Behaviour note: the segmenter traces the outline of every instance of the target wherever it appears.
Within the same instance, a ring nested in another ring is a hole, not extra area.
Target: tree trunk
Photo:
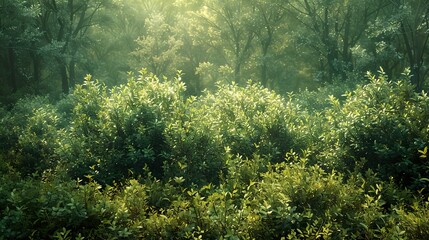
[[[41,81],[41,62],[40,57],[36,52],[35,50],[30,50],[30,56],[32,61],[33,67],[33,77],[35,88],[36,89],[34,89],[37,94],[39,93],[39,85]],[[36,49],[37,48],[33,42],[32,47],[32,49]]]
[[[262,44],[262,58],[261,75],[261,82],[264,87],[268,87],[268,70],[267,57],[268,53],[269,43],[267,42],[268,43]]]
[[[75,70],[76,62],[74,59],[72,59],[69,64],[69,87],[73,88],[75,86],[76,82]]]
[[[266,39],[261,42],[262,50],[262,57],[261,76],[261,82],[264,87],[268,87],[268,69],[267,58],[269,47],[271,46],[273,37],[273,33],[270,27],[267,22],[267,39]]]
[[[69,92],[69,84],[68,80],[66,67],[63,65],[60,66],[60,71],[62,86],[62,91],[64,94],[68,94]]]
[[[335,60],[337,59],[337,51],[336,47],[333,43],[329,35],[330,26],[329,23],[329,17],[328,13],[329,13],[327,6],[324,9],[324,18],[322,34],[322,42],[326,49],[326,59],[328,66],[328,77],[327,82],[332,82],[333,78],[336,74]]]
[[[411,75],[410,77],[411,83],[415,85],[417,91],[420,91],[422,86],[421,85],[421,77],[420,73],[422,64],[420,63],[422,62],[417,59],[418,57],[416,52],[420,49],[413,49],[411,43],[412,45],[413,36],[409,37],[406,29],[403,23],[401,23],[401,31],[402,35],[405,45],[406,49],[406,53],[408,57],[410,69],[410,73]]]
[[[10,73],[9,77],[10,85],[12,89],[12,93],[18,92],[17,91],[17,86],[16,67],[16,60],[13,48],[12,49],[11,43],[8,49],[9,67],[9,73]]]
[[[234,68],[234,79],[236,83],[239,83],[241,80],[241,63],[237,58]]]
[[[64,62],[64,60],[59,57],[56,58],[56,60],[59,68],[60,78],[61,76],[62,91],[64,94],[68,94],[69,92],[69,80],[68,78],[66,65]]]
[[[351,18],[350,9],[348,9],[346,14],[344,30],[342,56],[342,65],[340,70],[342,71],[340,73],[344,81],[347,78],[347,74],[345,74],[353,69],[351,62],[352,62],[350,48],[351,43],[350,42]]]
[[[410,71],[411,76],[410,77],[411,83],[416,86],[416,91],[421,91],[422,85],[421,83],[420,68],[419,66],[415,64],[414,66],[411,66]]]
[[[268,70],[266,69],[268,69],[267,65],[266,60],[263,60],[263,63],[261,69],[261,82],[262,86],[267,87],[268,87],[268,78],[267,74]]]

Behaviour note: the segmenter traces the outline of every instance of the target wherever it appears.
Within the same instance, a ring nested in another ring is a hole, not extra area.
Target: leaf
[[[427,154],[428,147],[427,146],[422,150],[418,150],[418,152],[424,155],[428,155]]]
[[[428,147],[427,146],[422,150],[418,150],[418,151],[421,155],[418,157],[423,158],[427,158],[427,153]]]
[[[360,223],[361,226],[365,228],[365,230],[368,230],[368,226],[365,224],[364,223]]]
[[[183,183],[185,180],[183,177],[174,177],[174,181],[179,184]]]

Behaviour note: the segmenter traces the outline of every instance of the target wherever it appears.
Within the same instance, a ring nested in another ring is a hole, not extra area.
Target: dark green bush
[[[337,81],[331,84],[326,85],[317,89],[318,90],[311,91],[307,89],[299,91],[300,92],[289,94],[290,101],[294,102],[294,103],[299,105],[302,111],[305,111],[311,114],[314,114],[328,109],[332,106],[329,100],[329,96],[333,96],[338,99],[342,102],[346,99],[345,93],[352,91],[356,88],[356,86],[359,81],[358,80],[350,81],[351,80],[345,81]]]
[[[394,228],[398,222],[397,215],[392,208],[386,207],[386,194],[391,194],[390,185],[379,181],[374,185],[370,185],[361,176],[347,181],[337,172],[326,172],[318,166],[308,166],[306,160],[294,160],[293,163],[283,163],[272,166],[262,176],[259,180],[234,185],[224,184],[217,186],[209,184],[198,189],[184,190],[167,208],[148,214],[146,223],[142,225],[141,237],[151,239],[159,237],[163,239],[216,239],[220,238],[257,239],[310,239],[314,238],[337,239],[373,239],[400,238],[404,230]],[[403,194],[398,192],[396,196]]]
[[[385,206],[390,194],[400,197],[401,192],[393,193],[394,186],[378,181],[373,175],[367,176],[375,185],[358,176],[347,181],[338,173],[325,171],[317,165],[309,167],[306,160],[300,160],[297,155],[289,154],[293,159],[283,163],[269,166],[261,176],[247,183],[246,170],[240,171],[234,175],[236,182],[232,184],[222,182],[218,185],[210,184],[196,189],[183,187],[179,178],[167,183],[150,178],[142,184],[135,180],[130,180],[123,184],[103,187],[89,179],[89,183],[84,183],[79,180],[63,182],[54,178],[48,181],[29,179],[17,181],[3,177],[0,186],[0,193],[5,199],[0,218],[0,235],[7,239],[57,239],[61,237],[65,239],[134,239],[215,239],[222,238],[245,239],[278,239],[282,237],[289,239],[325,238],[332,239],[379,239],[424,236],[426,207],[424,202],[418,203],[411,211],[399,204],[390,208]],[[156,199],[169,203],[156,205]]]
[[[293,123],[291,112],[294,111],[287,105],[282,97],[256,84],[249,83],[244,87],[233,85],[219,85],[218,90],[214,93],[207,92],[204,96],[197,98],[192,98],[187,101],[186,110],[177,117],[175,122],[170,123],[166,130],[167,139],[172,151],[171,159],[174,163],[170,165],[171,173],[181,173],[188,182],[199,182],[203,185],[210,182],[217,182],[221,171],[227,169],[228,154],[242,156],[247,159],[255,154],[266,156],[274,162],[282,161],[286,152],[298,146],[294,134],[288,129]]]
[[[70,233],[68,240],[73,236],[77,237],[80,234],[90,239],[96,239],[102,231],[103,222],[111,219],[115,219],[115,215],[119,210],[114,201],[109,199],[107,194],[102,194],[100,191],[101,186],[93,182],[88,184],[82,185],[75,181],[67,182],[61,182],[56,180],[51,182],[44,182],[39,180],[27,179],[14,182],[2,180],[0,189],[8,186],[13,189],[4,197],[7,201],[1,211],[0,220],[0,236],[4,239],[52,239],[66,228]]]
[[[241,205],[244,209],[246,205],[251,212],[248,224],[252,226],[247,233],[251,238],[262,239],[278,239],[282,237],[290,239],[384,239],[389,233],[391,237],[398,237],[399,233],[394,232],[394,226],[397,220],[392,208],[386,205],[390,198],[403,196],[409,197],[406,192],[399,191],[394,185],[377,180],[376,176],[369,173],[368,178],[373,178],[373,183],[368,182],[361,176],[356,176],[347,180],[338,171],[327,172],[317,165],[309,166],[307,160],[293,154],[289,156],[293,159],[292,163],[283,163],[272,166],[267,172],[263,174],[261,180],[248,184]],[[402,200],[393,203],[398,205]]]
[[[238,154],[245,157],[250,157],[255,153],[265,156],[267,156],[275,161],[282,161],[285,153],[295,147],[294,136],[287,128],[292,123],[290,112],[291,111],[282,97],[257,84],[249,83],[246,87],[241,87],[234,85],[220,85],[217,91],[213,94],[209,93],[200,100],[201,104],[204,108],[200,115],[201,123],[215,130],[216,135],[221,137],[223,146],[228,148],[233,155]]]
[[[146,164],[156,176],[162,176],[162,166],[164,159],[164,152],[168,150],[163,133],[167,121],[174,113],[181,103],[184,86],[179,79],[168,82],[162,82],[152,75],[142,71],[138,78],[131,76],[128,83],[114,88],[108,93],[106,89],[88,76],[84,84],[77,87],[69,97],[73,103],[73,108],[70,118],[70,125],[62,134],[60,146],[57,150],[57,154],[69,168],[72,177],[81,177],[87,174],[93,175],[96,180],[104,184],[109,184],[115,181],[124,181],[127,177],[137,176],[143,172],[143,168]]]
[[[399,216],[399,223],[398,225],[403,232],[404,237],[408,239],[425,239],[429,238],[429,203],[426,199],[422,200],[414,201],[410,208],[403,206],[397,207],[396,211]]]
[[[51,105],[46,97],[32,97],[19,100],[13,108],[8,112],[4,112],[0,120],[0,139],[1,143],[0,152],[3,156],[5,162],[25,175],[29,175],[37,171],[41,172],[48,169],[55,168],[57,162],[53,155],[54,151],[57,146],[57,132],[59,128],[58,124],[61,118],[53,105]]]
[[[362,162],[364,170],[370,168],[378,172],[383,179],[387,180],[391,177],[399,184],[416,189],[423,187],[421,178],[426,175],[427,167],[426,161],[419,157],[418,151],[428,145],[429,108],[429,98],[426,93],[415,93],[413,88],[408,79],[392,82],[381,72],[379,77],[370,76],[370,83],[359,87],[354,91],[348,94],[344,104],[340,104],[336,98],[331,98],[332,108],[326,112],[326,120],[329,127],[322,133],[321,138],[325,144],[321,145],[323,158],[321,162],[328,165],[332,164],[343,169],[351,170]]]

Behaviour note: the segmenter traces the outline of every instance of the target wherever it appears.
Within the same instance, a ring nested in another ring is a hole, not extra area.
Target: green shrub
[[[372,182],[366,182],[364,178],[359,175],[346,181],[338,172],[327,172],[317,165],[309,166],[307,160],[301,160],[294,154],[290,155],[292,163],[283,163],[272,165],[260,177],[245,183],[239,179],[247,179],[239,175],[248,171],[235,173],[235,184],[223,183],[217,186],[210,184],[197,189],[184,190],[176,193],[177,197],[167,207],[155,212],[148,214],[147,220],[142,229],[142,237],[151,239],[157,236],[164,238],[185,239],[208,238],[279,239],[283,237],[289,239],[325,238],[330,239],[383,239],[388,236],[396,238],[401,236],[403,230],[396,231],[397,215],[393,212],[393,208],[386,206],[390,198],[399,197],[403,194],[392,185],[383,183],[370,173],[366,178],[373,178]],[[399,204],[402,200],[398,200],[395,204]]]
[[[348,95],[342,106],[336,98],[331,98],[332,108],[326,112],[326,120],[331,128],[322,134],[321,138],[324,142],[321,157],[321,163],[350,170],[363,161],[363,170],[370,168],[378,172],[383,179],[387,180],[392,176],[397,183],[416,189],[423,187],[421,179],[426,173],[427,163],[418,155],[418,151],[428,144],[428,133],[429,119],[428,110],[429,98],[426,93],[415,93],[413,88],[408,79],[393,82],[388,80],[382,71],[378,77],[370,76],[370,83],[359,87]]]
[[[346,99],[345,93],[355,90],[358,80],[354,81],[337,81],[318,88],[317,90],[311,91],[307,89],[294,93],[290,96],[290,100],[301,107],[302,111],[310,112],[308,113],[312,114],[322,112],[328,109],[332,106],[329,100],[329,96],[333,96],[338,99],[342,102]]]
[[[109,90],[87,76],[85,82],[54,106],[45,98],[29,98],[20,100],[10,111],[0,108],[0,159],[0,238],[15,239],[282,239],[426,239],[428,230],[428,201],[411,202],[410,193],[397,187],[397,183],[414,190],[425,186],[428,176],[427,153],[429,130],[429,98],[426,93],[415,93],[407,80],[390,83],[384,73],[339,99],[322,95],[327,92],[339,93],[338,89],[322,90],[296,98],[292,95],[286,101],[280,96],[254,83],[243,86],[219,84],[216,92],[185,99],[185,87],[179,77],[161,80],[143,70],[138,77],[130,76],[127,83]]]
[[[198,98],[191,98],[187,101],[185,111],[176,117],[176,121],[169,124],[166,129],[166,134],[171,151],[171,162],[169,166],[171,174],[179,173],[189,182],[194,182],[203,185],[213,182],[217,183],[219,179],[219,174],[227,169],[228,153],[233,156],[238,155],[249,158],[256,154],[266,156],[274,162],[281,162],[285,153],[298,145],[295,141],[293,133],[288,129],[292,122],[291,110],[286,105],[284,99],[278,95],[256,84],[250,83],[244,87],[233,85],[220,85],[215,93],[208,93]]]
[[[58,124],[60,117],[53,105],[51,105],[46,97],[33,97],[19,100],[13,108],[8,112],[2,115],[0,127],[0,139],[2,143],[2,147],[0,147],[0,153],[4,155],[4,160],[11,166],[20,172],[25,175],[30,175],[37,171],[43,172],[45,170],[55,168],[57,162],[53,155],[55,149],[57,145],[57,132],[59,128]]]
[[[269,156],[274,161],[282,161],[285,153],[294,147],[296,147],[293,136],[288,129],[288,125],[291,125],[288,107],[282,97],[257,84],[251,83],[244,87],[240,87],[235,85],[220,85],[217,91],[213,94],[209,93],[200,100],[201,104],[207,108],[200,115],[201,123],[215,130],[217,135],[221,136],[223,146],[230,149],[232,155],[238,154],[246,157],[250,157],[255,153],[265,156]]]
[[[419,227],[424,228],[425,204],[420,204],[412,211],[399,207],[386,208],[386,194],[393,194],[390,185],[374,179],[375,185],[358,176],[346,182],[339,173],[325,171],[318,166],[308,166],[307,161],[296,158],[289,163],[282,163],[270,166],[260,177],[245,183],[241,179],[247,181],[245,176],[239,176],[243,171],[236,174],[236,184],[224,183],[217,185],[211,184],[197,188],[184,188],[178,179],[162,183],[152,178],[148,179],[142,184],[135,180],[130,180],[123,184],[104,187],[90,180],[87,184],[80,181],[62,181],[54,179],[47,181],[29,179],[13,182],[13,178],[3,178],[0,187],[0,193],[5,199],[0,220],[0,234],[6,238],[23,239],[49,239],[61,237],[71,239],[133,239],[137,238],[150,239],[216,239],[220,238],[247,239],[279,239],[283,237],[290,239],[324,238],[335,239],[374,239],[397,238],[401,236],[420,236]],[[155,199],[161,200],[168,197],[167,204],[157,205]],[[396,226],[409,218],[413,220],[405,224]],[[394,193],[397,197],[402,194]]]
[[[79,181],[72,181],[64,182],[56,180],[50,181],[42,181],[29,178],[13,182],[1,180],[0,189],[8,187],[13,189],[5,196],[6,204],[2,206],[0,220],[0,236],[6,239],[52,239],[61,234],[67,233],[70,239],[74,239],[83,236],[88,239],[94,239],[98,238],[107,239],[114,235],[106,235],[108,228],[114,220],[118,220],[118,216],[122,209],[123,204],[125,204],[125,210],[131,204],[137,204],[126,199],[121,199],[119,202],[115,200],[111,200],[106,189],[105,193],[101,192],[101,186],[93,182],[84,185],[79,183]],[[120,227],[124,228],[127,226],[125,223]],[[126,189],[123,194],[127,194]]]
[[[170,178],[177,177],[183,177],[187,186],[193,183],[200,185],[204,185],[210,182],[217,182],[219,173],[224,167],[225,159],[224,149],[221,144],[219,135],[209,126],[205,126],[199,117],[201,116],[204,107],[194,107],[197,103],[194,98],[187,101],[187,110],[183,112],[173,121],[169,123],[165,130],[165,134],[170,150],[170,154],[169,159],[165,166],[166,173],[166,177]],[[211,119],[207,118],[203,121],[211,121]]]
[[[181,102],[184,85],[177,79],[167,82],[162,82],[152,75],[142,71],[138,78],[130,76],[128,83],[114,88],[108,93],[106,89],[88,76],[84,84],[76,87],[70,98],[73,103],[73,109],[70,119],[71,123],[62,136],[61,146],[57,149],[57,153],[70,169],[71,177],[81,177],[87,174],[93,175],[96,180],[103,184],[109,184],[115,181],[124,181],[127,177],[138,176],[146,164],[156,176],[162,176],[162,166],[164,159],[165,151],[168,151],[163,134],[166,122],[177,110]]]
[[[251,238],[262,239],[279,239],[283,236],[287,239],[310,239],[314,238],[335,239],[376,239],[384,232],[389,232],[384,235],[399,236],[399,233],[393,232],[396,219],[394,214],[390,214],[393,208],[386,205],[390,198],[405,196],[410,197],[397,189],[393,186],[378,180],[373,185],[360,176],[356,176],[347,180],[338,172],[327,172],[317,165],[309,165],[306,159],[294,154],[287,156],[295,160],[291,163],[282,163],[271,166],[269,170],[263,174],[261,180],[250,183],[245,191],[241,207],[248,206],[251,218],[247,219],[252,221],[246,224],[253,226],[247,233]],[[370,174],[369,178],[377,178]],[[394,203],[399,204],[401,200]]]
[[[412,204],[410,209],[407,207],[402,206],[397,208],[396,211],[399,216],[399,220],[398,224],[403,232],[403,235],[408,239],[425,239],[429,238],[429,203],[426,199],[425,201],[416,201]]]

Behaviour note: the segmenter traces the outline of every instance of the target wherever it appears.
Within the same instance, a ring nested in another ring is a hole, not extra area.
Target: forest
[[[429,74],[429,0],[95,0],[0,0],[0,239],[253,239],[429,239]]]

